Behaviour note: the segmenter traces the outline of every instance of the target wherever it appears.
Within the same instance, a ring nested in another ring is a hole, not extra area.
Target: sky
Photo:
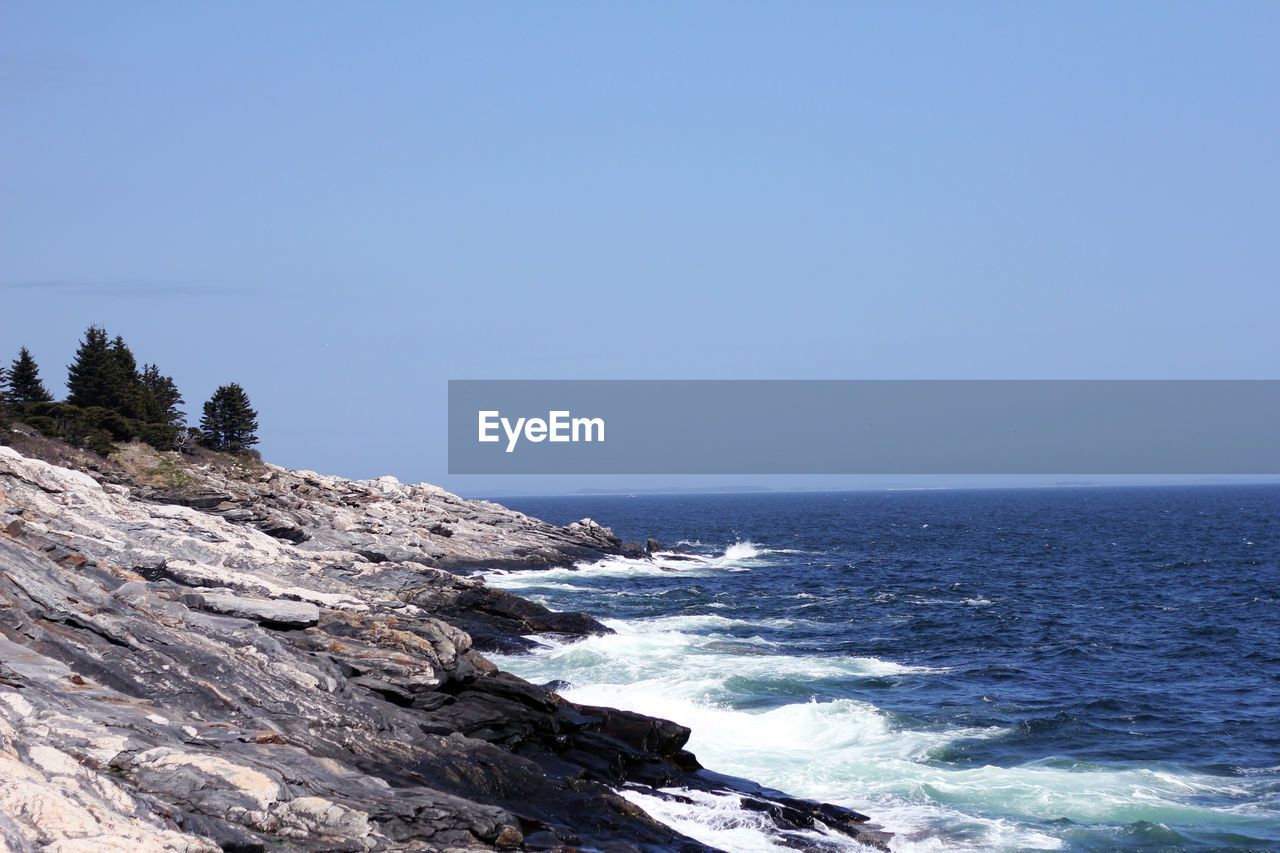
[[[446,471],[446,395],[448,379],[1277,379],[1280,300],[1280,5],[1271,2],[799,3],[166,3],[9,0],[0,6],[0,360],[29,347],[55,395],[87,325],[101,325],[178,382],[191,421],[217,385],[240,382],[259,411],[262,456],[278,464],[359,478],[389,474],[471,495],[722,485],[724,478],[459,476]],[[778,488],[883,485],[850,477],[729,478]]]

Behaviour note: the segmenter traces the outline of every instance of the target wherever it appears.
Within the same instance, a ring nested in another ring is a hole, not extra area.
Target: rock
[[[662,544],[653,538],[647,539],[645,549],[647,553],[652,554],[656,552],[664,550]]]
[[[227,594],[206,593],[201,595],[203,608],[214,612],[253,620],[268,627],[283,629],[300,629],[318,624],[321,610],[314,604],[303,602],[248,598]]]
[[[627,542],[622,544],[621,549],[621,553],[625,556],[635,558],[639,558],[647,556],[645,549],[637,542]]]
[[[153,499],[159,502],[177,504],[194,508],[211,510],[230,503],[231,495],[225,492],[217,491],[210,491],[190,493],[186,491],[173,491],[171,492],[158,492],[153,495]]]
[[[658,796],[669,786],[740,794],[776,824],[779,844],[805,849],[804,827],[820,822],[876,845],[879,838],[856,813],[791,798],[702,770],[684,746],[690,732],[677,724],[623,711],[571,704],[550,691],[497,670],[482,650],[525,648],[527,634],[554,633],[577,637],[609,630],[588,615],[560,613],[437,567],[441,564],[528,566],[619,553],[620,542],[594,521],[558,528],[484,502],[467,502],[433,487],[404,485],[391,478],[358,482],[280,469],[239,479],[211,475],[194,495],[229,496],[208,508],[144,500],[150,487],[126,481],[109,491],[84,474],[33,460],[0,445],[0,496],[19,509],[0,539],[0,848],[210,852],[223,850],[618,850],[699,853],[710,849],[653,820],[613,790],[631,784]],[[260,529],[267,517],[298,525],[309,537],[295,542]],[[448,523],[453,537],[433,535],[431,525]]]
[[[529,649],[537,644],[524,638],[530,634],[547,633],[574,636],[601,635],[614,633],[611,629],[586,614],[555,612],[541,605],[499,589],[488,587],[479,582],[462,579],[437,571],[431,578],[435,582],[417,588],[403,597],[405,601],[442,616],[468,633],[477,648],[483,651],[517,651]]]

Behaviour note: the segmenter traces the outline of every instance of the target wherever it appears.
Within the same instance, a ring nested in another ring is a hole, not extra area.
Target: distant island
[[[728,485],[726,486],[671,487],[637,488],[633,489],[591,488],[578,489],[573,493],[579,495],[635,495],[644,494],[651,495],[692,494],[757,493],[772,492],[777,490],[769,487],[748,485]]]

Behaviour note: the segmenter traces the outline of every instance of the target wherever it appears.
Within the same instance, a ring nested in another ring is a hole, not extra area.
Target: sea
[[[659,539],[665,549],[653,559],[611,559],[553,570],[484,573],[489,583],[558,609],[590,612],[617,633],[573,642],[544,636],[533,653],[495,657],[501,667],[538,683],[556,682],[560,694],[575,702],[625,708],[674,720],[693,729],[688,747],[705,767],[806,798],[852,807],[893,833],[893,851],[1280,851],[1280,485],[1197,486],[503,498],[508,506],[559,525],[590,516],[627,540]],[[788,849],[734,796],[624,788],[622,794],[684,834],[731,853]],[[835,851],[866,849],[831,833],[814,846]]]

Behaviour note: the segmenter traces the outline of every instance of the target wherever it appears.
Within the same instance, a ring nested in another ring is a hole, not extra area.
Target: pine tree
[[[44,386],[39,376],[37,364],[26,347],[22,347],[19,354],[8,371],[8,386],[6,394],[8,402],[14,404],[50,402],[54,399]]]
[[[145,421],[145,390],[142,377],[138,373],[136,360],[121,336],[116,336],[109,349],[109,360],[108,383],[106,391],[106,406],[127,418]]]
[[[66,403],[83,408],[98,406],[108,407],[112,395],[110,390],[117,363],[112,355],[105,328],[90,325],[76,353],[75,361],[68,368],[67,386],[69,391]]]
[[[146,420],[146,391],[134,357],[121,336],[109,341],[106,329],[90,325],[77,351],[74,363],[68,366],[68,403],[80,407],[104,407],[130,419]]]
[[[144,366],[141,376],[144,420],[149,423],[183,426],[187,417],[179,407],[184,401],[172,378],[161,375],[157,366],[152,363]]]
[[[259,442],[256,433],[258,426],[256,411],[252,408],[248,397],[240,385],[232,383],[218,388],[210,399],[204,404],[201,430],[205,442],[214,449],[234,451],[244,450]]]

